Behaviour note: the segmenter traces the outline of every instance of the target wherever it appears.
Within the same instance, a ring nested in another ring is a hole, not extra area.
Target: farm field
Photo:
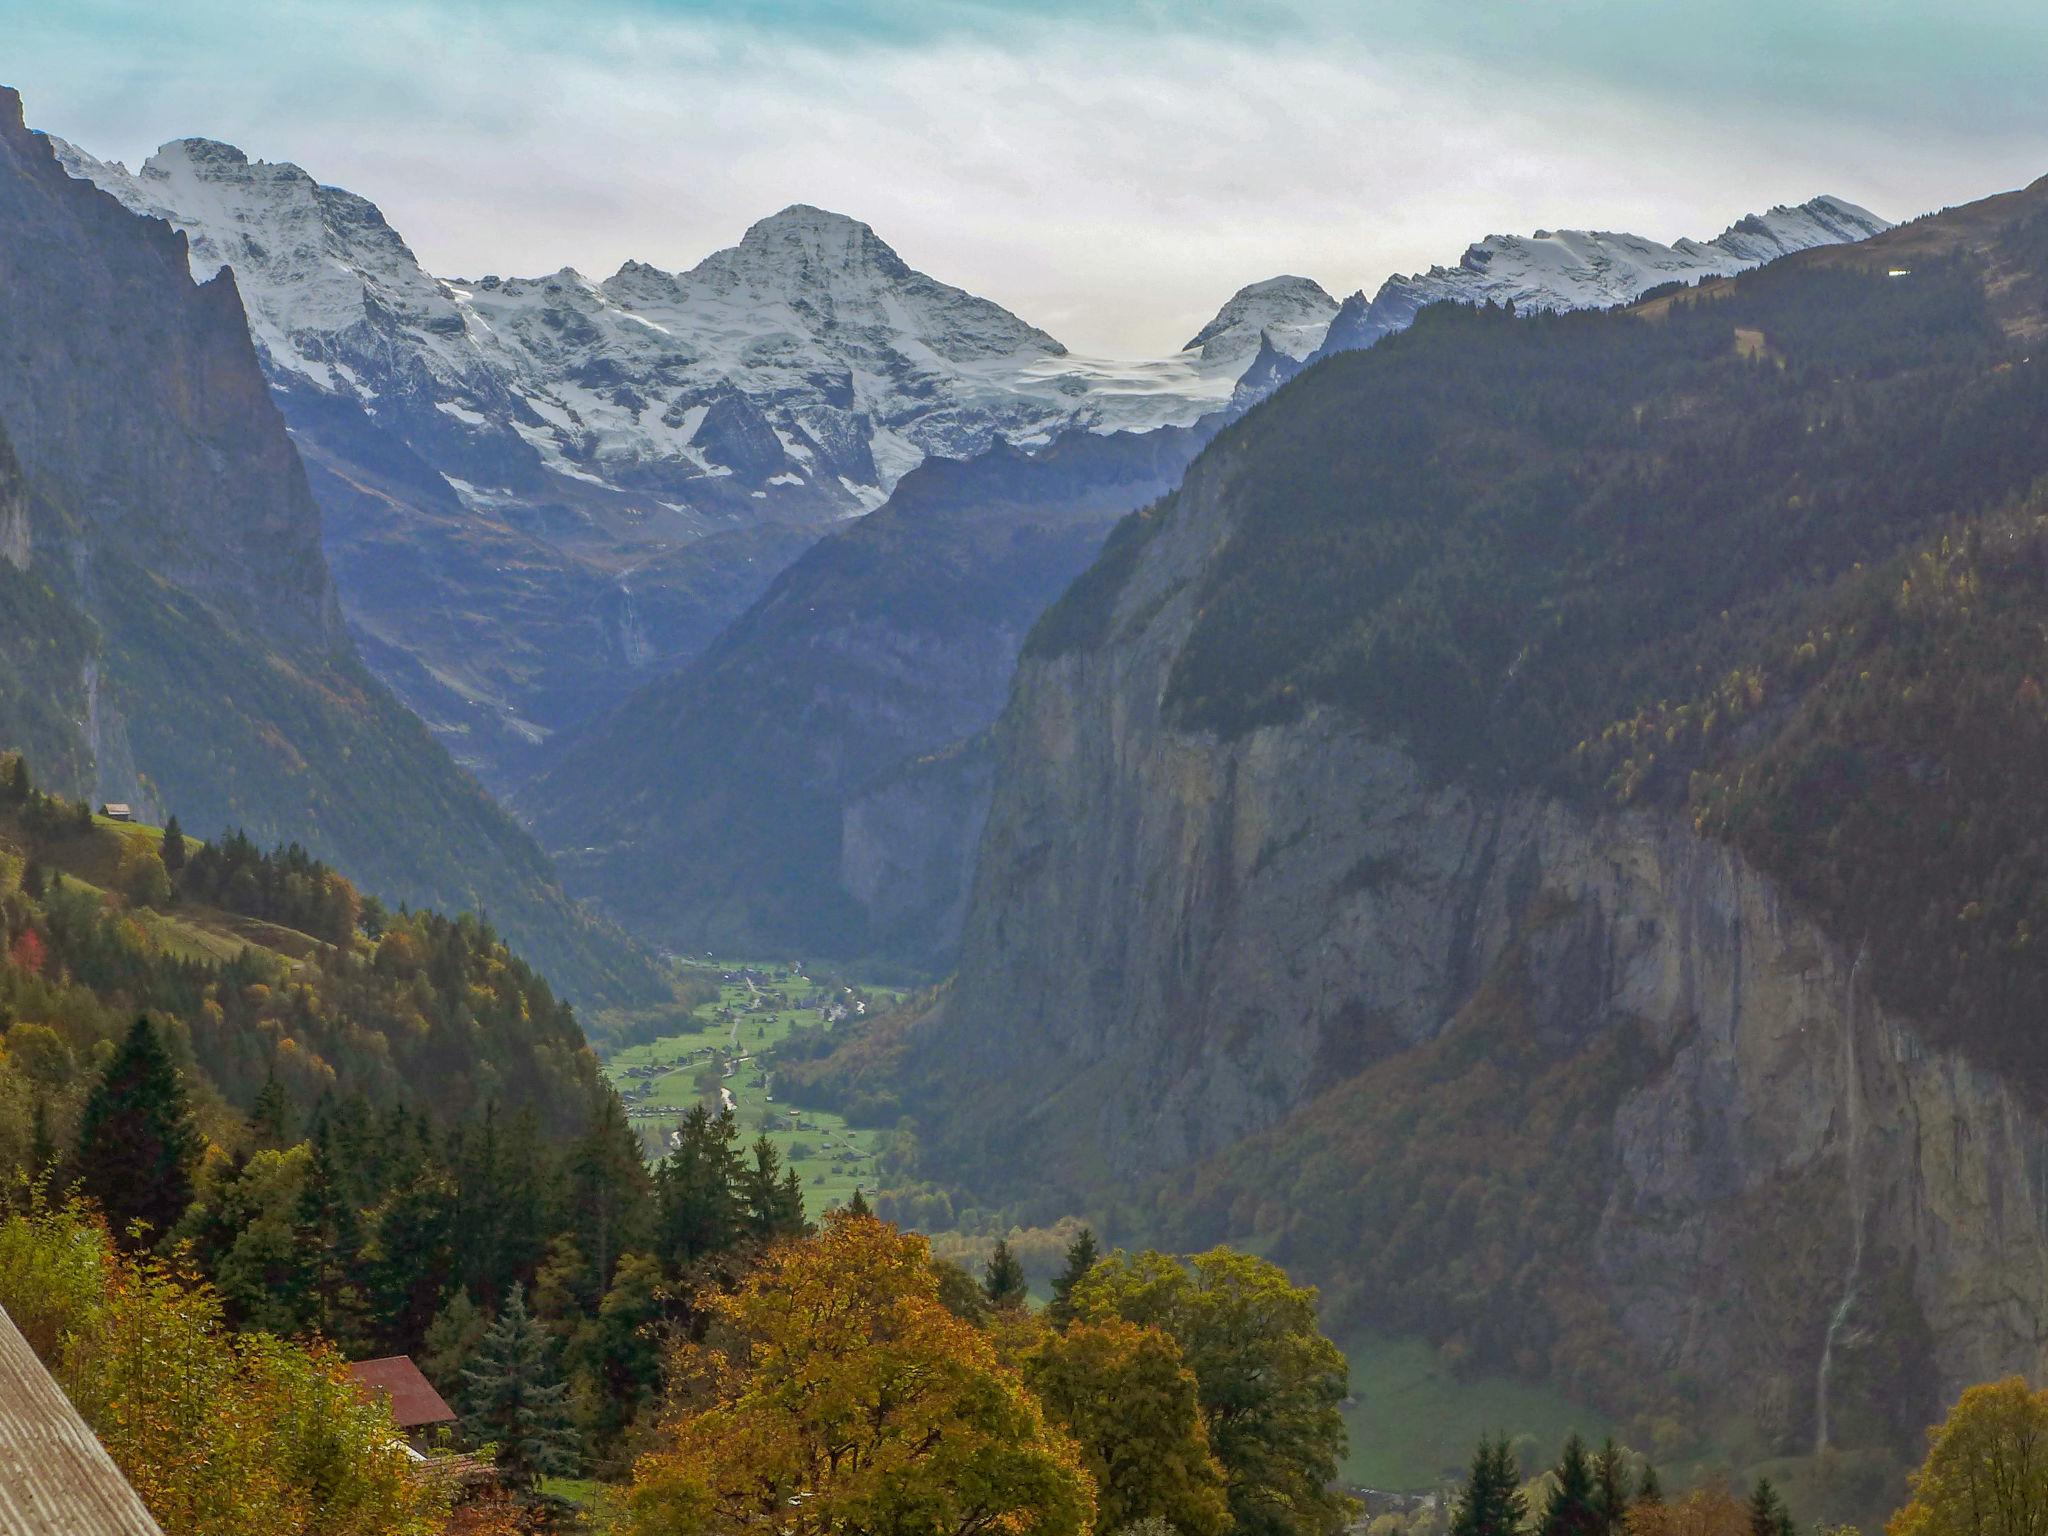
[[[764,1133],[803,1182],[807,1212],[814,1216],[848,1200],[857,1187],[874,1190],[873,1132],[850,1129],[839,1114],[790,1104],[775,1095],[774,1053],[795,1029],[819,1027],[828,1007],[843,1009],[851,1022],[892,1007],[902,995],[885,989],[820,985],[785,964],[712,960],[689,963],[685,969],[718,978],[718,1000],[699,1006],[677,1032],[613,1051],[603,1062],[652,1158],[665,1151],[665,1136],[677,1118],[700,1101],[715,1110],[729,1097],[745,1146]]]

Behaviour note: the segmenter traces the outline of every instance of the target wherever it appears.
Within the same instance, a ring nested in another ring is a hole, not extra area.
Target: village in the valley
[[[675,1142],[675,1122],[695,1104],[734,1114],[742,1143],[766,1134],[786,1164],[797,1169],[812,1213],[845,1203],[856,1188],[875,1189],[873,1132],[854,1130],[837,1114],[777,1098],[776,1055],[796,1036],[809,1040],[859,1023],[899,1002],[901,993],[812,977],[802,963],[734,963],[706,960],[680,962],[683,971],[717,981],[717,1001],[698,1006],[681,1032],[617,1049],[604,1064],[651,1157],[663,1156]]]

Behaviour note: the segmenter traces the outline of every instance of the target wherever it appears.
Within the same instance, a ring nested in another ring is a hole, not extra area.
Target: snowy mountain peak
[[[1647,289],[1669,282],[1728,275],[1810,247],[1863,240],[1891,226],[1883,218],[1838,198],[1820,197],[1796,206],[1781,206],[1740,219],[1712,240],[1681,239],[1670,245],[1633,234],[1592,230],[1538,230],[1531,236],[1493,235],[1468,247],[1455,267],[1432,266],[1427,272],[1389,278],[1368,303],[1363,292],[1344,302],[1319,350],[1324,354],[1366,346],[1410,324],[1421,309],[1436,302],[1512,303],[1519,309],[1557,310],[1607,307],[1630,302]]]
[[[806,204],[795,204],[750,226],[729,256],[736,262],[767,269],[786,268],[828,273],[873,272],[895,282],[912,276],[910,267],[865,222]]]
[[[1269,339],[1275,350],[1298,360],[1315,350],[1339,305],[1318,283],[1305,277],[1282,275],[1246,285],[1235,293],[1200,331],[1184,345],[1183,351],[1200,351],[1204,362],[1249,361],[1261,351],[1262,338]]]

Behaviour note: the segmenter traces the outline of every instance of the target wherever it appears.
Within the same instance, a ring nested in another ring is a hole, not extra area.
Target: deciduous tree
[[[797,1536],[856,1531],[913,1531],[933,1536],[1079,1536],[1090,1528],[1094,1488],[1072,1440],[1047,1419],[1021,1380],[998,1364],[990,1340],[941,1306],[926,1242],[865,1216],[829,1215],[820,1235],[776,1246],[736,1292],[708,1299],[714,1323],[704,1345],[683,1345],[672,1364],[686,1408],[665,1429],[663,1447],[639,1460],[630,1494],[628,1529],[636,1536],[700,1536],[758,1526]]]
[[[1147,1518],[1164,1519],[1181,1536],[1222,1536],[1230,1521],[1222,1468],[1210,1450],[1195,1381],[1172,1338],[1157,1328],[1142,1328],[1118,1318],[1099,1323],[1072,1323],[1065,1333],[1052,1333],[1025,1360],[1025,1377],[1052,1416],[1076,1439],[1097,1486],[1097,1530],[1110,1533]]]
[[[1942,1424],[1930,1432],[1930,1449],[1922,1466],[1909,1478],[1910,1500],[1887,1524],[1888,1536],[2038,1536],[2048,1528],[2048,1391],[2034,1392],[2017,1376],[1967,1389]]]
[[[1280,1268],[1260,1258],[1219,1247],[1185,1262],[1150,1251],[1131,1258],[1120,1251],[1095,1265],[1071,1293],[1076,1316],[1093,1322],[1116,1316],[1140,1325],[1161,1327],[1176,1340],[1197,1382],[1213,1449],[1226,1472],[1234,1526],[1244,1536],[1323,1536],[1341,1529],[1354,1511],[1353,1502],[1332,1488],[1347,1441],[1340,1406],[1346,1394],[1347,1369],[1343,1354],[1319,1331],[1314,1288],[1295,1287]]]

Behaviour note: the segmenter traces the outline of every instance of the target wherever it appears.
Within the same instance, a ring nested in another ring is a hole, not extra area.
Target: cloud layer
[[[999,300],[1079,349],[1141,355],[1176,347],[1242,282],[1297,271],[1340,293],[1457,254],[1480,234],[1566,224],[1709,236],[1746,210],[1832,191],[1896,218],[2020,183],[2048,170],[2048,38],[2033,7],[1988,0],[1965,11],[1865,0],[1784,4],[1470,0],[1465,4],[1028,4],[591,0],[575,5],[217,0],[175,8],[118,0],[0,1],[11,75],[35,123],[133,164],[164,138],[203,133],[376,199],[430,268],[453,276],[577,268],[603,276],[629,257],[686,267],[781,205],[808,201],[863,217],[916,266]]]

